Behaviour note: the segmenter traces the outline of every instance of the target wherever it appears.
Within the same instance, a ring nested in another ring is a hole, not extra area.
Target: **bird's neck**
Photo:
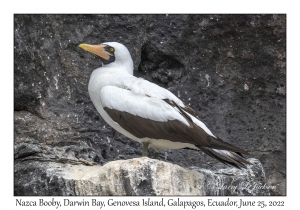
[[[133,62],[130,58],[130,60],[125,61],[127,62],[122,62],[122,64],[118,63],[119,62],[114,62],[107,65],[103,65],[103,67],[106,67],[112,69],[118,69],[119,71],[123,71],[131,75],[133,75]]]

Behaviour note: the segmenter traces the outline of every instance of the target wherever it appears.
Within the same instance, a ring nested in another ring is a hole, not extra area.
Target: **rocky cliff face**
[[[111,161],[103,166],[95,165],[91,166],[87,166],[81,163],[77,164],[63,163],[56,161],[43,162],[39,160],[28,160],[21,162],[17,162],[15,166],[16,170],[15,189],[16,195],[41,195],[45,196],[54,195],[59,195],[68,196],[72,195],[83,196],[127,196],[125,195],[138,196],[195,195],[254,195],[258,196],[265,195],[271,195],[266,183],[264,171],[260,162],[255,159],[248,159],[254,164],[247,167],[249,168],[240,170],[235,168],[231,168],[215,170],[209,170],[193,167],[189,169],[185,169],[180,166],[146,157],[125,160]]]
[[[281,15],[14,15],[14,77],[15,195],[27,195],[26,186],[28,177],[24,177],[24,168],[32,169],[25,175],[41,181],[35,186],[43,189],[51,184],[55,187],[58,183],[51,182],[43,174],[33,172],[45,170],[55,171],[56,164],[61,167],[75,164],[78,167],[99,167],[109,162],[123,159],[127,160],[141,156],[141,145],[126,138],[109,127],[102,119],[94,107],[88,95],[87,86],[91,72],[102,64],[100,59],[82,51],[78,46],[82,42],[95,44],[110,41],[119,41],[129,48],[135,65],[135,75],[167,88],[195,110],[202,121],[210,128],[213,133],[226,141],[249,151],[252,157],[260,160],[265,170],[265,175],[268,186],[272,186],[271,195],[285,195],[286,191],[286,45],[286,15]],[[205,169],[222,169],[228,168],[205,155],[196,151],[182,149],[165,151],[158,157],[161,161],[173,163],[185,168],[194,167]],[[48,194],[44,191],[36,191],[42,194]],[[150,157],[154,154],[150,149]]]

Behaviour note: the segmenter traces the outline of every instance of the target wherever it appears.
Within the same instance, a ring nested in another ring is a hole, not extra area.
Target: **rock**
[[[83,196],[124,196],[128,195],[146,196],[187,195],[270,195],[269,189],[266,185],[264,171],[260,162],[254,159],[248,159],[254,164],[245,169],[240,170],[233,168],[214,170],[207,170],[194,167],[189,170],[173,164],[145,157],[126,160],[111,161],[103,166],[96,165],[94,166],[87,166],[80,164],[75,165],[52,162],[26,161],[26,164],[20,161],[15,166],[17,173],[21,173],[22,178],[15,181],[15,195],[41,195],[45,196],[54,195],[61,195],[68,196],[72,195]]]
[[[141,157],[141,145],[116,132],[107,125],[97,112],[89,97],[87,87],[91,72],[102,64],[99,59],[77,47],[81,43],[101,43],[107,41],[117,41],[126,45],[131,53],[135,67],[134,74],[164,87],[168,89],[196,111],[199,117],[213,133],[224,140],[248,151],[251,157],[260,160],[264,168],[268,186],[276,187],[269,190],[271,195],[286,195],[286,15],[101,15],[29,15],[15,14],[14,19],[14,125],[15,162],[25,167],[43,171],[36,166],[50,162],[58,164],[74,164],[88,166],[103,165],[116,160],[126,160]],[[200,152],[182,149],[183,150],[168,150],[161,153],[159,159],[164,162],[173,163],[185,168],[196,167],[212,171],[216,164],[226,170],[230,169]],[[15,166],[15,194],[21,195],[27,192],[18,190],[24,188],[21,174]],[[40,184],[36,189],[45,186],[41,178]],[[150,157],[153,157],[153,150],[150,150]],[[36,160],[38,165],[30,165]]]

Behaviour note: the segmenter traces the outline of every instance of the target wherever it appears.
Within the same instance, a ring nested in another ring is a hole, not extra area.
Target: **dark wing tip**
[[[241,155],[236,152],[227,151],[223,150],[214,149],[206,147],[200,146],[199,149],[200,149],[205,153],[213,158],[214,158],[227,165],[231,165],[232,166],[240,169],[243,168],[247,168],[246,164],[251,164],[252,166],[252,163],[245,159]]]

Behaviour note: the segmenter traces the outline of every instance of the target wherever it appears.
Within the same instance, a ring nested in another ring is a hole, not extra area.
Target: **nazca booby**
[[[245,160],[241,154],[248,154],[247,152],[222,140],[213,134],[196,115],[195,111],[185,104],[178,98],[168,90],[146,80],[133,76],[133,62],[130,54],[128,50],[124,45],[117,42],[108,42],[97,45],[80,44],[79,47],[95,55],[99,56],[103,64],[102,67],[95,69],[92,73],[89,81],[88,90],[91,99],[97,110],[105,121],[113,128],[127,137],[143,144],[142,156],[148,156],[148,146],[152,147],[156,152],[156,158],[161,150],[188,148],[196,150],[201,150],[208,155],[222,162],[240,168],[252,163]]]

